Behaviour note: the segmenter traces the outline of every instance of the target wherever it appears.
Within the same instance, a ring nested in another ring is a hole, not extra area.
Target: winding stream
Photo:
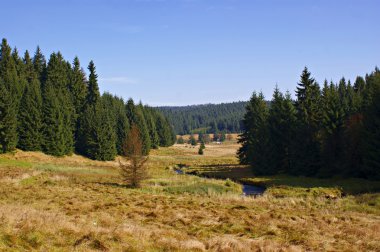
[[[241,186],[242,184],[243,195],[246,196],[258,196],[263,195],[266,189],[265,187],[256,186],[242,183]],[[178,174],[181,175],[186,174],[183,170],[182,168],[177,168],[173,171]],[[197,176],[208,179],[212,179],[210,177],[204,176],[197,174],[187,174]]]

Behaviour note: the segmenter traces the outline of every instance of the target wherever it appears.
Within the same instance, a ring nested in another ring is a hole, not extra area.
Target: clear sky
[[[245,0],[132,0],[40,1],[0,0],[0,37],[6,37],[11,46],[16,46],[21,53],[27,49],[33,52],[38,44],[47,58],[54,51],[60,50],[69,62],[77,55],[85,69],[90,59],[94,60],[99,78],[100,89],[124,97],[152,105],[181,105],[248,100],[254,90],[263,91],[267,99],[271,98],[272,91],[277,82],[281,90],[294,92],[300,74],[304,66],[308,66],[314,77],[320,82],[325,79],[337,81],[343,76],[352,80],[358,75],[363,75],[380,65],[380,0],[328,0],[324,1],[290,0],[267,1]]]

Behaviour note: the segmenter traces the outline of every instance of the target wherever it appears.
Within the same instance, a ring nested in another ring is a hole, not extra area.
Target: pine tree
[[[81,68],[80,63],[78,57],[75,57],[73,63],[72,71],[70,75],[70,78],[69,89],[72,95],[73,99],[73,105],[74,103],[76,117],[80,117],[78,116],[83,112],[84,106],[86,99],[87,91],[86,78],[85,74]]]
[[[90,70],[87,94],[86,98],[84,111],[80,119],[78,133],[77,148],[80,153],[89,157],[90,158],[98,160],[113,160],[117,154],[116,143],[116,118],[114,109],[110,101],[110,95],[106,94],[104,97],[100,97],[99,89],[97,79],[96,69],[93,61],[89,62],[88,70]]]
[[[64,131],[64,125],[63,112],[61,108],[61,105],[57,96],[56,90],[50,85],[45,87],[43,95],[44,99],[43,100],[43,151],[48,154],[56,156],[63,156],[67,154],[66,149],[66,143]]]
[[[268,152],[267,153],[268,140],[267,123],[268,113],[268,109],[262,93],[258,94],[254,92],[246,108],[247,111],[244,117],[243,121],[245,130],[239,136],[238,142],[242,144],[241,148],[238,151],[238,156],[242,164],[250,164],[253,168],[255,174],[265,174],[267,171],[267,167],[266,160]]]
[[[60,53],[53,53],[50,58],[46,72],[46,81],[44,86],[43,84],[43,106],[44,128],[44,151],[49,154],[60,156],[70,154],[73,152],[74,146],[74,108],[71,95],[69,92],[69,73],[70,73],[66,63]],[[57,144],[57,148],[53,146]]]
[[[140,106],[143,112],[145,118],[149,133],[151,145],[151,148],[156,149],[159,147],[159,137],[157,131],[156,124],[153,112],[150,108],[146,107],[143,107],[140,103],[139,107]]]
[[[33,65],[27,50],[24,57],[25,71],[25,75],[28,82],[24,90],[20,105],[18,120],[19,118],[18,131],[19,139],[18,144],[18,148],[23,150],[32,151],[41,150],[43,136],[42,133],[42,98],[39,79],[38,81],[37,75],[34,71]]]
[[[190,136],[189,142],[192,146],[196,146],[197,144],[197,142],[193,134]]]
[[[367,77],[367,83],[370,90],[371,98],[371,103],[365,109],[363,125],[364,125],[363,138],[363,145],[364,149],[363,164],[360,169],[361,174],[360,175],[370,179],[380,179],[380,112],[380,72],[377,67],[374,72]]]
[[[115,128],[113,127],[113,123],[112,118],[103,99],[99,99],[94,106],[89,107],[85,114],[85,116],[89,122],[87,130],[88,131],[86,141],[86,155],[90,158],[103,161],[108,160],[114,160],[117,153],[116,146],[116,141]]]
[[[202,142],[201,142],[198,152],[199,155],[203,155],[204,153],[204,149],[206,148],[204,143]]]
[[[341,101],[346,99],[346,86],[343,78],[337,88],[332,82],[329,86],[325,80],[323,91],[323,102],[322,111],[323,115],[322,120],[322,148],[321,152],[323,164],[319,175],[324,176],[328,176],[339,173],[342,166],[343,150],[343,140],[344,126],[348,104],[347,101]]]
[[[349,176],[353,176],[357,177],[360,176],[364,176],[360,168],[363,166],[364,152],[364,131],[363,120],[364,116],[363,113],[363,109],[367,103],[366,104],[364,96],[366,92],[366,82],[363,77],[358,76],[355,81],[353,88],[354,92],[353,96],[352,105],[351,104],[352,109],[351,113],[345,122],[344,143],[344,161],[343,165],[345,169],[344,175]]]
[[[141,106],[135,106],[135,105],[132,99],[129,99],[126,106],[127,114],[127,116],[129,120],[129,124],[132,125],[134,124],[138,127],[143,144],[143,155],[148,155],[151,147],[151,143],[148,129]]]
[[[27,82],[25,74],[25,68],[24,63],[20,57],[19,56],[17,48],[15,47],[12,52],[11,58],[12,57],[15,64],[17,75],[17,82],[15,86],[16,88],[16,103],[17,109],[18,109],[21,99],[24,89],[27,84]]]
[[[35,72],[32,60],[28,51],[29,50],[26,50],[24,56],[23,60],[24,68],[24,74],[26,79],[28,83],[31,83],[34,79],[38,79],[37,76],[36,72]]]
[[[124,155],[123,150],[123,145],[128,135],[129,129],[130,127],[128,119],[126,114],[126,110],[125,105],[123,99],[112,95],[108,93],[104,93],[101,99],[105,102],[110,115],[111,120],[116,136],[116,143],[117,153],[120,155]]]
[[[90,105],[96,104],[100,97],[99,87],[98,87],[96,69],[93,61],[90,61],[88,68],[88,69],[90,72],[88,84],[88,88],[86,100],[86,103]]]
[[[292,143],[295,136],[294,128],[296,124],[296,112],[289,93],[287,93],[285,98],[276,85],[271,103],[269,111],[268,123],[269,139],[268,145],[270,149],[271,157],[268,161],[268,174],[285,173],[291,171],[294,160],[294,147]]]
[[[16,147],[18,138],[17,133],[17,109],[19,100],[18,93],[18,79],[16,66],[14,60],[11,56],[11,49],[7,42],[7,40],[3,38],[0,50],[0,79],[1,77],[0,86],[0,143],[1,147],[0,151],[2,153],[14,150]]]
[[[296,93],[297,97],[295,105],[297,112],[298,123],[296,145],[297,146],[295,164],[292,173],[295,174],[300,174],[310,176],[314,175],[318,172],[321,163],[320,158],[320,144],[319,129],[321,118],[321,113],[320,108],[321,104],[320,97],[320,91],[319,86],[315,80],[311,78],[311,74],[306,67],[301,74],[301,79],[298,84]]]
[[[33,66],[38,79],[39,79],[40,83],[44,83],[45,82],[46,68],[46,60],[44,56],[41,51],[40,47],[38,45],[35,54],[33,58]]]

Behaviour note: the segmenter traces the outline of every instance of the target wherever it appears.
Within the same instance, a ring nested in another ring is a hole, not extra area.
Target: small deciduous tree
[[[127,162],[123,163],[120,160],[119,163],[121,170],[121,174],[123,178],[124,182],[125,182],[132,187],[140,187],[141,181],[147,177],[147,170],[145,164],[148,160],[148,156],[144,156],[143,145],[143,141],[142,141],[138,127],[134,124],[133,124],[130,131],[129,135],[127,138],[123,147],[124,151],[125,158]]]

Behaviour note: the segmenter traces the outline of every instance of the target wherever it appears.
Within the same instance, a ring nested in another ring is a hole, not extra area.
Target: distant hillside
[[[203,132],[204,133],[214,133],[220,131],[224,131],[228,133],[238,133],[242,131],[242,120],[245,113],[245,107],[248,102],[240,101],[239,102],[216,104],[193,105],[189,106],[171,106],[157,107],[166,117],[174,128],[175,133],[179,135]]]

